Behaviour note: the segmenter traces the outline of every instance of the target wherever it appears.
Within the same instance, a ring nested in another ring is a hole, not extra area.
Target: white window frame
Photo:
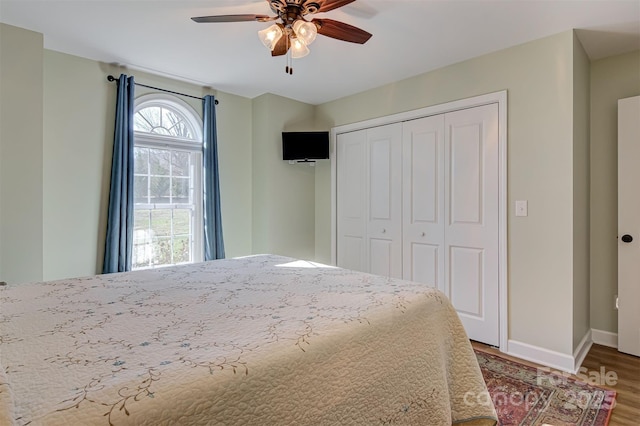
[[[192,259],[194,263],[204,261],[204,255],[203,189],[203,125],[201,117],[189,104],[174,96],[154,93],[138,97],[135,101],[134,116],[139,110],[149,107],[158,106],[176,110],[186,118],[194,131],[194,139],[184,139],[163,135],[156,135],[145,132],[134,131],[134,147],[157,149],[167,149],[186,152],[195,154],[191,172],[194,184],[193,193],[193,199],[195,207],[194,221],[192,229],[193,247]],[[155,209],[158,204],[134,204],[134,209]],[[161,204],[169,209],[173,209],[192,205],[190,204]],[[135,270],[149,269],[149,267],[142,267]],[[155,267],[171,266],[169,265],[159,265]]]

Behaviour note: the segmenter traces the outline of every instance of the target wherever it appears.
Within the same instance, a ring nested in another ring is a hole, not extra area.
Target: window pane
[[[134,174],[148,174],[148,167],[149,151],[147,148],[143,148],[136,147],[134,150]]]
[[[162,123],[163,127],[169,131],[171,135],[176,136],[180,136],[174,130],[177,124],[181,122],[182,118],[173,111],[164,107],[162,110]]]
[[[133,268],[150,267],[153,257],[153,235],[149,229],[150,210],[134,210],[134,221],[133,242],[132,265]]]
[[[185,139],[191,139],[191,140],[195,139],[191,130],[191,128],[185,121],[181,121],[178,123],[171,129],[173,134],[178,137]]]
[[[151,212],[151,228],[153,231],[155,236],[160,237],[169,237],[171,234],[171,217],[172,211],[168,209],[156,209]]]
[[[140,131],[150,133],[154,127],[148,120],[143,113],[150,108],[147,108],[138,112],[134,116],[134,131]]]
[[[162,113],[162,119],[163,127],[167,130],[170,135],[186,139],[194,139],[189,125],[188,126],[183,115],[173,110],[163,108]]]
[[[166,129],[163,127],[157,127],[153,129],[153,133],[156,134],[162,135],[169,136],[171,135],[170,131]]]
[[[168,176],[170,172],[170,164],[171,152],[167,150],[151,149],[150,152],[150,174],[155,175],[163,175]]]
[[[148,182],[149,180],[147,176],[134,176],[134,203],[148,203]]]
[[[190,227],[191,209],[177,209],[173,211],[173,218],[174,222],[173,225],[173,229],[174,235],[190,235]]]
[[[134,230],[147,230],[150,224],[149,219],[150,221],[150,210],[140,210],[136,209],[134,212]]]
[[[173,150],[172,155],[173,176],[189,176],[189,160],[190,154],[186,152],[174,151]]]
[[[145,267],[150,266],[153,262],[154,252],[152,231],[144,229],[134,230],[132,261],[132,267]]]
[[[153,245],[154,255],[153,261],[154,265],[167,265],[172,264],[172,253],[171,238],[156,238]]]
[[[146,107],[138,111],[134,116],[134,130],[151,134],[156,134],[168,136],[174,136],[183,139],[196,140],[194,128],[184,114],[179,110],[168,105],[166,106],[160,106]]]
[[[189,178],[183,178],[177,177],[173,178],[172,185],[172,203],[189,203]]]
[[[170,177],[150,177],[150,203],[170,203]]]
[[[182,263],[190,261],[190,242],[188,236],[174,238],[173,245],[173,259],[174,263]]]
[[[148,127],[152,129],[160,125],[160,107],[147,107],[140,110],[136,115],[140,117],[141,122],[147,122]]]

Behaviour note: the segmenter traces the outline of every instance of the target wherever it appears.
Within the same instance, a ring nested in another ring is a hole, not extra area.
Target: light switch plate
[[[528,216],[528,202],[525,200],[518,200],[520,201],[516,201],[515,211],[516,209],[515,215],[519,217],[524,217]]]

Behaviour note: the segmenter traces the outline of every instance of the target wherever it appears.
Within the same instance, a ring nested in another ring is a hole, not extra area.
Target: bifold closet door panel
[[[396,123],[337,135],[337,264],[341,267],[402,279],[402,124]]]
[[[468,333],[473,339],[495,345],[499,344],[499,299],[498,294],[499,272],[499,162],[498,105],[492,104],[445,114],[445,266],[445,292],[458,312]]]
[[[366,130],[356,132],[346,133],[337,135],[337,241],[337,265],[344,268],[361,271],[368,272],[367,239],[366,232],[367,216],[366,209],[367,205],[366,164]]]
[[[379,275],[402,278],[402,123],[397,123],[378,127],[367,129],[367,191],[368,197],[367,246],[369,262],[369,272]]]
[[[444,161],[444,114],[405,122],[403,126],[403,277],[409,280],[421,282],[444,291],[445,268],[444,241],[444,215],[445,209],[444,196],[445,172]]]

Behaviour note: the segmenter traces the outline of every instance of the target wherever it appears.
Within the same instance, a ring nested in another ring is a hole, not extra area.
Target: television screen
[[[329,132],[323,131],[318,132],[282,132],[283,160],[304,160],[329,159]]]

